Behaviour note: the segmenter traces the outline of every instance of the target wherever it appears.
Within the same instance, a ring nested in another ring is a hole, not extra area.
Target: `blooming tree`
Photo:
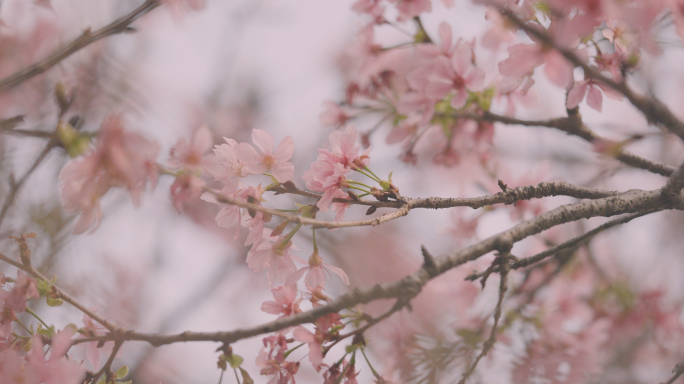
[[[89,29],[70,43],[52,44],[60,25],[48,16],[58,8],[50,0],[27,2],[4,0],[0,14],[0,139],[6,150],[22,140],[42,140],[42,150],[2,191],[0,217],[7,254],[0,253],[4,271],[0,276],[0,383],[109,383],[131,381],[123,346],[142,342],[154,347],[178,343],[213,342],[220,380],[242,383],[292,383],[313,378],[322,383],[357,383],[364,370],[375,383],[509,383],[675,382],[684,372],[682,297],[671,284],[640,285],[619,265],[620,251],[600,240],[612,229],[643,217],[654,217],[681,232],[684,180],[683,148],[684,124],[676,96],[664,99],[643,80],[649,66],[672,49],[662,39],[684,40],[684,2],[677,0],[385,0],[357,0],[351,4],[361,27],[341,62],[345,85],[338,102],[321,100],[326,141],[311,149],[297,143],[289,133],[253,127],[248,134],[222,137],[209,121],[192,128],[169,149],[135,125],[116,103],[93,115],[84,113],[94,95],[84,92],[86,80],[66,76],[67,68],[101,58],[100,40],[146,28],[145,17],[171,10],[177,23],[209,6],[202,1],[146,0],[134,10],[98,30]],[[37,262],[31,248],[50,232],[22,220],[21,198],[31,190],[25,186],[49,160],[57,158],[61,169],[46,185],[61,202],[57,210],[64,218],[52,236],[89,236],[108,220],[107,199],[117,194],[138,208],[159,195],[151,192],[165,184],[168,206],[244,249],[245,274],[259,276],[273,299],[251,302],[248,310],[273,316],[270,322],[234,329],[173,333],[145,332],[112,319],[60,282],[67,276],[53,276],[50,263]],[[555,152],[535,149],[548,166],[519,169],[500,137],[516,127],[532,138],[551,132],[562,132],[562,146],[580,149],[584,177],[575,177],[568,162],[554,161]],[[397,260],[402,236],[383,230],[394,222],[417,220],[432,231],[439,230],[429,217],[447,210],[452,250],[433,256],[430,242],[411,253],[421,257],[420,265]],[[416,190],[407,164],[422,172],[441,171],[442,197],[421,198],[404,192]],[[466,8],[480,15],[485,28],[469,39],[446,15]],[[618,110],[641,116],[645,126],[629,134],[616,128],[594,127],[591,116],[622,122]],[[49,314],[69,306],[81,313],[66,324],[47,322]],[[656,160],[629,150],[642,144],[663,144]],[[647,228],[651,263],[657,263],[661,247]],[[243,349],[244,340],[254,338],[263,341],[257,355]],[[38,116],[53,118],[53,129],[33,125]],[[32,22],[11,24],[8,8]],[[381,32],[400,32],[398,43],[386,42]],[[305,166],[295,161],[297,151],[315,160]],[[384,157],[383,146],[398,149],[399,157]],[[447,188],[449,178],[458,178],[463,189]],[[216,216],[210,224],[196,218],[203,212]],[[380,173],[377,163],[392,164],[393,172]],[[562,113],[549,116],[537,108],[539,104]],[[346,246],[334,243],[347,230]],[[414,220],[407,214],[431,209]],[[678,256],[682,247],[670,240]],[[7,162],[19,159],[4,153]]]

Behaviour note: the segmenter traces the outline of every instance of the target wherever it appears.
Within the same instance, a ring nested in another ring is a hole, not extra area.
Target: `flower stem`
[[[366,188],[370,189],[373,188],[363,183],[351,180],[347,180],[347,183],[349,183],[366,187]]]
[[[286,359],[291,353],[305,344],[306,343],[301,343],[295,347],[286,351],[283,355],[283,359]]]
[[[367,173],[360,169],[356,169],[356,171],[364,175],[377,182],[380,182],[380,179],[376,176],[373,175],[373,176]]]
[[[352,185],[348,185],[347,188],[359,190],[365,193],[370,194],[370,192],[364,189],[357,187],[356,187]]]
[[[31,308],[27,307],[26,308],[26,312],[27,312],[33,316],[41,323],[47,328],[49,328],[49,326],[34,312]]]
[[[376,181],[380,181],[381,179],[367,166],[365,166],[364,169],[371,173],[376,179]]]
[[[368,365],[371,370],[373,375],[377,378],[381,377],[371,364],[365,353],[365,348],[362,348],[361,350],[364,357]]]
[[[33,333],[17,318],[16,317],[14,321],[20,325],[29,335],[33,335]]]

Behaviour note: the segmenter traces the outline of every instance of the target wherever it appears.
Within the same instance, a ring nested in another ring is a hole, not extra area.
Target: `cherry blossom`
[[[408,20],[425,12],[431,12],[432,8],[432,4],[430,0],[388,0],[392,3],[397,3],[396,7],[399,12],[399,20]]]
[[[321,211],[327,211],[330,206],[335,195],[340,189],[349,186],[346,182],[346,176],[351,170],[364,167],[368,162],[369,156],[365,153],[359,157],[359,147],[357,143],[356,144],[358,135],[356,129],[350,125],[343,131],[333,131],[329,136],[329,141],[332,147],[331,150],[323,149],[319,149],[319,155],[316,162],[312,164],[310,169],[304,173],[303,178],[309,190],[324,193],[321,199],[316,204]]]
[[[322,345],[326,338],[324,334],[319,330],[317,329],[315,334],[303,327],[300,326],[294,329],[293,335],[294,339],[299,342],[307,343],[309,348],[309,360],[317,371],[320,371],[322,365],[323,353]]]
[[[623,95],[615,91],[605,84],[589,79],[577,82],[575,84],[568,94],[566,105],[568,109],[572,109],[578,106],[581,101],[586,97],[587,104],[594,109],[600,112],[602,111],[602,98],[601,89],[609,98],[620,101],[624,99]]]
[[[536,67],[546,64],[544,70],[546,75],[551,82],[561,87],[568,87],[572,81],[573,77],[572,71],[573,67],[558,51],[546,49],[541,44],[517,44],[508,48],[509,54],[508,58],[499,63],[499,72],[505,76],[516,77],[531,75]]]
[[[262,130],[254,129],[252,132],[252,139],[254,143],[260,151],[259,153],[250,145],[246,143],[239,144],[236,149],[240,161],[244,166],[246,171],[252,174],[261,174],[267,171],[271,171],[274,177],[278,182],[283,183],[291,179],[294,174],[294,165],[288,161],[292,156],[294,149],[294,143],[290,136],[285,137],[274,151],[274,141],[271,135]]]
[[[287,285],[276,287],[271,290],[273,294],[275,301],[265,301],[262,305],[261,310],[267,313],[279,315],[279,318],[293,315],[301,312],[299,305],[303,298],[297,298],[297,290],[296,285]]]
[[[46,360],[42,340],[38,337],[34,337],[32,341],[32,347],[26,359],[27,363],[16,372],[19,377],[13,377],[7,382],[12,383],[39,384],[41,383],[50,384],[74,384],[81,383],[85,375],[85,369],[75,361],[65,358],[66,353],[71,345],[72,330],[65,330],[57,333],[52,341],[50,355]]]
[[[97,138],[96,146],[82,158],[72,160],[66,164],[60,173],[60,180],[62,184],[61,199],[64,209],[69,212],[80,212],[81,215],[73,230],[77,234],[98,226],[102,216],[99,200],[111,187],[127,188],[136,207],[140,205],[142,194],[149,180],[154,187],[157,179],[156,160],[158,152],[158,144],[149,141],[139,134],[125,131],[122,116],[113,115],[105,119]]]
[[[319,287],[324,288],[326,281],[326,272],[329,276],[333,273],[338,275],[346,285],[349,285],[349,278],[343,270],[337,267],[324,263],[318,252],[318,248],[316,246],[308,262],[309,266],[301,268],[286,279],[286,284],[293,284],[300,280],[305,274],[305,285],[310,289],[315,289]]]
[[[227,144],[216,145],[213,151],[220,166],[210,170],[217,180],[219,180],[226,184],[226,190],[228,193],[232,193],[236,191],[238,187],[240,178],[244,178],[250,174],[245,168],[245,164],[240,161],[236,150],[238,143],[234,140],[223,137]]]
[[[194,134],[189,144],[183,137],[172,147],[170,153],[171,157],[167,163],[170,167],[178,169],[183,169],[188,172],[201,174],[204,167],[204,155],[211,147],[213,143],[213,139],[212,134],[208,127],[202,125]]]

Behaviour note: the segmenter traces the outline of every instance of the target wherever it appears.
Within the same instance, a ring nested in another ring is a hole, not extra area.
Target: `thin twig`
[[[673,376],[665,382],[660,384],[671,384],[676,380],[683,374],[684,374],[684,363],[681,363],[676,365],[674,369],[672,370]]]
[[[448,116],[467,119],[478,121],[499,122],[509,125],[519,125],[531,127],[545,127],[554,128],[574,136],[581,138],[590,143],[606,139],[597,134],[583,124],[581,118],[578,114],[574,114],[567,117],[556,118],[544,120],[524,120],[496,114],[486,111],[479,113],[453,113]],[[644,170],[667,177],[671,176],[676,168],[672,166],[641,157],[625,150],[620,150],[614,158],[626,165]]]
[[[467,379],[472,375],[480,361],[495,344],[499,321],[501,317],[503,300],[508,289],[508,279],[509,265],[508,258],[510,254],[507,252],[498,256],[500,268],[500,281],[498,299],[496,307],[493,316],[494,320],[489,337],[484,343],[481,351],[459,381],[459,384],[464,384]]]
[[[97,383],[98,379],[104,374],[105,374],[108,380],[111,373],[111,367],[116,356],[124,341],[116,340],[114,345],[111,354],[106,362],[100,370],[96,373],[94,375],[90,383]]]
[[[160,5],[158,1],[154,0],[147,0],[143,4],[127,15],[118,19],[104,27],[92,33],[89,28],[79,37],[65,47],[59,50],[43,60],[16,72],[0,81],[0,93],[46,71],[74,53],[87,46],[107,36],[128,31],[130,26],[136,19]]]
[[[10,182],[10,190],[0,211],[0,226],[1,226],[11,205],[13,204],[19,190],[20,190],[31,175],[43,161],[51,150],[57,146],[58,142],[57,140],[53,138],[46,145],[35,160],[31,167],[25,173],[18,182]]]

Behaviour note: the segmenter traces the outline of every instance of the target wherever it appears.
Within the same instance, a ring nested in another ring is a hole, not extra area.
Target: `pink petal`
[[[333,272],[339,276],[346,285],[349,285],[350,283],[349,279],[345,272],[340,268],[326,264],[326,267]]]
[[[472,91],[476,92],[481,90],[484,84],[485,76],[485,72],[480,68],[474,68],[468,75],[465,80],[467,88]]]
[[[472,64],[472,52],[470,47],[465,43],[461,41],[456,46],[451,58],[452,65],[455,72],[463,76]]]
[[[317,343],[309,343],[309,359],[312,364],[314,368],[319,369],[322,364],[323,357],[321,344]]]
[[[275,157],[277,161],[281,162],[288,161],[292,157],[294,149],[294,144],[293,140],[291,136],[286,136],[280,143],[277,148],[275,152]]]
[[[274,140],[272,136],[266,132],[262,130],[257,129],[253,129],[252,134],[252,139],[255,145],[260,149],[263,154],[272,153],[274,146]]]
[[[301,268],[297,271],[293,273],[285,280],[285,284],[287,285],[296,284],[302,277],[310,268],[311,267],[307,266],[302,268]]]
[[[464,89],[460,89],[462,90],[456,90],[456,92],[454,96],[453,96],[451,100],[451,104],[452,108],[457,109],[462,108],[466,103],[468,95],[468,92]]]
[[[549,80],[553,83],[561,87],[565,88],[572,83],[573,77],[573,65],[564,58],[561,54],[555,51],[550,51],[547,55],[547,62],[544,69]]]
[[[319,287],[324,288],[326,279],[325,273],[320,265],[311,268],[309,272],[305,278],[305,283],[307,287],[314,288]]]
[[[587,87],[587,81],[579,81],[581,82],[576,82],[572,89],[568,93],[566,105],[567,109],[572,109],[578,106],[581,101],[583,100],[586,93]]]
[[[251,145],[247,143],[239,143],[235,148],[235,153],[239,161],[243,164],[248,165],[252,165],[257,164],[261,161],[261,157]]]
[[[271,314],[275,314],[277,315],[282,313],[283,311],[283,306],[280,304],[274,301],[266,301],[262,304],[261,309],[262,311]]]
[[[295,169],[293,164],[289,162],[278,162],[271,166],[272,175],[275,177],[278,182],[283,183],[292,179],[294,175],[294,171]]]
[[[452,44],[452,31],[449,23],[443,22],[439,25],[438,32],[441,39],[441,48],[442,52],[449,52]]]
[[[310,343],[314,342],[315,340],[314,334],[308,330],[302,327],[297,327],[293,332],[293,338],[299,342]]]
[[[444,98],[453,88],[453,84],[443,81],[435,80],[430,82],[426,88],[425,92],[427,97],[434,100],[440,100]]]
[[[86,356],[93,366],[96,371],[100,368],[100,352],[98,348],[97,347],[97,342],[89,342],[87,343],[86,352]]]
[[[600,112],[602,111],[602,95],[600,91],[597,86],[589,86],[587,97],[587,104],[594,109]]]
[[[207,126],[202,126],[195,134],[193,138],[193,149],[201,154],[209,150],[213,144],[213,136],[211,131]]]

